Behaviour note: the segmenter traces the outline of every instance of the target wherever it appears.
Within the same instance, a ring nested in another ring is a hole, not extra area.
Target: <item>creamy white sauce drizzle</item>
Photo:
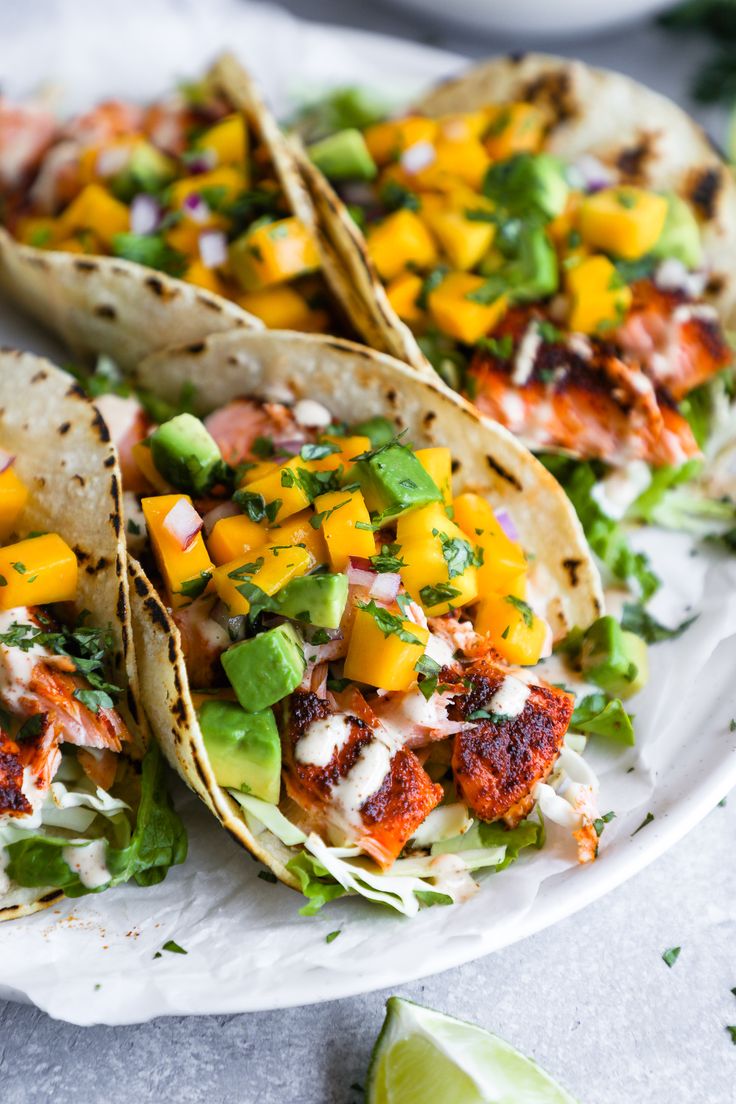
[[[516,386],[524,386],[532,375],[537,355],[542,343],[542,338],[536,322],[531,322],[525,331],[518,348],[514,361],[514,365],[510,381]]]
[[[589,360],[592,356],[592,346],[588,337],[584,334],[573,332],[568,336],[567,345],[572,353],[584,360]]]
[[[381,740],[374,738],[362,748],[349,773],[336,784],[331,791],[331,799],[348,826],[359,830],[361,826],[360,810],[370,797],[378,791],[390,770],[392,749]]]
[[[324,768],[328,766],[335,752],[339,752],[350,739],[352,724],[345,714],[338,713],[313,722],[296,744],[295,757],[298,763]]]
[[[295,404],[293,410],[293,416],[298,424],[305,427],[325,427],[331,423],[332,417],[328,409],[322,404],[314,400],[308,399],[302,399]]]
[[[493,694],[486,707],[488,712],[511,718],[519,716],[523,710],[530,693],[529,687],[519,679],[511,675],[507,675]]]
[[[629,507],[649,485],[651,481],[651,472],[649,467],[643,460],[633,461],[622,467],[614,469],[594,486],[591,492],[593,498],[607,516],[614,520],[621,520]]]
[[[83,886],[89,889],[96,889],[110,881],[111,875],[106,865],[106,858],[107,840],[99,839],[81,846],[69,846],[62,849],[62,858],[73,872],[77,874]]]
[[[25,651],[18,647],[0,645],[0,697],[10,710],[21,710],[21,699],[28,696],[28,688],[33,670],[39,660],[52,658],[52,653],[37,644]],[[13,624],[33,625],[26,607],[18,607],[0,613],[0,633],[6,633]]]
[[[437,634],[430,633],[424,654],[438,663],[443,667],[453,663],[453,650],[450,645]]]

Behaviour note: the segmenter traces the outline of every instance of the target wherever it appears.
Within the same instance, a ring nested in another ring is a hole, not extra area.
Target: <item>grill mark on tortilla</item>
[[[197,355],[205,351],[207,347],[205,341],[199,341],[186,346],[184,351],[188,354],[193,355]]]
[[[487,454],[486,461],[490,469],[496,473],[500,478],[506,481],[517,490],[521,492],[523,489],[522,483],[511,473],[505,469],[491,456]]]
[[[96,271],[98,266],[95,262],[86,260],[77,259],[73,262],[74,266],[77,271],[87,273]]]
[[[58,434],[63,436],[69,431],[71,427],[71,423],[67,421],[61,424],[57,429]]]
[[[697,170],[691,180],[689,191],[689,196],[693,204],[704,218],[711,219],[715,216],[717,199],[722,186],[722,178],[720,169],[712,167],[704,170]]]
[[[99,437],[102,443],[110,443],[110,435],[107,425],[98,410],[95,407],[95,412],[93,418],[92,425]],[[84,393],[79,389],[78,393],[84,398]]]
[[[158,601],[153,595],[149,595],[145,600],[144,605],[150,615],[153,622],[166,633],[169,634],[170,628],[168,619]],[[138,591],[142,596],[146,594],[148,590],[144,583],[143,589]]]
[[[114,306],[110,304],[99,304],[94,307],[94,313],[97,317],[106,319],[115,320],[117,317],[117,312]]]
[[[570,73],[565,69],[545,71],[522,86],[520,99],[533,103],[549,110],[552,116],[551,129],[576,117],[579,113],[579,107],[575,99]]]
[[[86,482],[83,476],[77,473],[74,473],[71,478],[76,482],[82,487],[86,487]]]
[[[85,572],[90,575],[95,575],[109,565],[111,562],[104,557],[100,557],[94,564],[91,563],[86,565]]]
[[[654,153],[654,134],[642,132],[638,142],[621,150],[616,159],[616,165],[625,179],[632,182],[641,181],[644,177],[646,163]]]
[[[571,587],[577,587],[579,580],[578,572],[582,564],[582,560],[575,558],[569,558],[562,561],[562,565],[569,577]]]

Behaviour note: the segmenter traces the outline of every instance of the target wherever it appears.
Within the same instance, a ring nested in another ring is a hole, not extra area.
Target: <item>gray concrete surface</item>
[[[736,1049],[725,1029],[736,1017],[736,880],[733,843],[736,832],[736,793],[725,808],[720,808],[668,854],[613,894],[552,929],[480,961],[400,989],[400,994],[474,1021],[498,1033],[535,1058],[587,1104],[732,1104],[736,1097]],[[255,1015],[161,1020],[137,1027],[80,1029],[58,1022],[27,1006],[0,1003],[0,1104],[129,1104],[134,1101],[175,1101],[179,1104],[358,1104],[370,1049],[381,1023],[386,992],[302,1009]],[[637,28],[592,42],[556,43],[556,49],[630,72],[685,101],[686,81],[703,50],[702,42],[672,39],[657,30]],[[481,57],[503,44],[425,27],[383,5],[344,0],[286,0],[285,6],[305,17],[388,31]],[[672,970],[661,960],[662,951],[677,944],[683,951]],[[718,129],[723,120],[713,113],[702,118]]]

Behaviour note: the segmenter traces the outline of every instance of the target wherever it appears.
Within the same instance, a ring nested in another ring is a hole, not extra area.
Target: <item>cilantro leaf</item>
[[[609,699],[604,692],[597,692],[586,696],[576,704],[575,709],[570,720],[570,727],[575,730],[610,738],[630,746],[634,745],[635,741],[632,718],[625,710],[621,699]]]
[[[621,619],[621,628],[634,633],[642,638],[649,644],[660,642],[664,640],[678,638],[698,618],[697,614],[682,621],[679,625],[671,627],[664,626],[658,621],[639,603],[625,603]]]
[[[681,952],[681,946],[675,946],[677,947],[672,947],[665,950],[662,955],[662,959],[669,968],[672,968],[676,962]]]
[[[373,599],[369,602],[358,602],[357,607],[371,616],[386,639],[392,635],[406,643],[421,645],[419,637],[405,629],[402,618],[386,609],[377,605]]]
[[[419,592],[420,599],[423,605],[429,608],[447,602],[451,602],[453,598],[460,596],[461,591],[451,586],[447,583],[441,583],[433,586],[427,585],[421,588]]]
[[[405,567],[406,565],[402,558],[398,555],[402,549],[398,542],[386,545],[382,545],[381,552],[374,555],[369,558],[372,565],[378,573],[397,573],[401,567]]]
[[[534,613],[530,606],[524,601],[513,595],[504,595],[504,600],[516,608],[522,615],[524,623],[527,628],[532,628],[534,621]]]
[[[182,276],[187,267],[187,258],[183,253],[169,245],[161,235],[143,235],[129,232],[115,234],[112,240],[112,251],[115,256],[159,270],[176,277]]]

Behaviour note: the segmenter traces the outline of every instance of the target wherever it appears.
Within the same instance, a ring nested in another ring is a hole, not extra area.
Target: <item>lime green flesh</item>
[[[545,1072],[500,1038],[475,1026],[393,996],[387,1003],[387,1015],[374,1050],[368,1076],[367,1104],[427,1104],[431,1101],[446,1104],[575,1104],[574,1099]]]

